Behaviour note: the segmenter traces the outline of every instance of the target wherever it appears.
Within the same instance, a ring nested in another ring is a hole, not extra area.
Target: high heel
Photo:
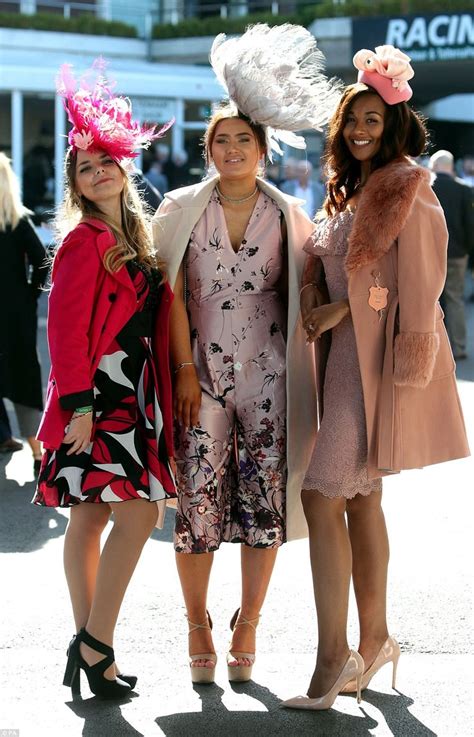
[[[217,656],[215,652],[211,653],[203,653],[191,655],[189,663],[190,667],[192,683],[200,684],[209,683],[214,683],[215,679],[215,673],[217,660]],[[192,622],[187,616],[188,625],[190,626],[188,636],[193,632],[199,629],[205,629],[212,630],[213,625],[212,620],[208,611],[206,611],[207,621],[201,624]],[[201,660],[213,662],[213,667],[199,666],[192,665],[195,662]]]
[[[252,672],[256,657],[255,653],[240,652],[229,650],[227,656],[228,680],[231,682],[245,682],[251,680]],[[233,633],[238,626],[246,625],[251,626],[255,631],[259,623],[260,615],[255,618],[250,620],[240,616],[240,607],[235,612],[230,622],[230,628]],[[250,661],[250,665],[230,665],[230,661],[245,659]]]
[[[400,655],[400,647],[398,643],[393,637],[389,636],[380,649],[373,663],[365,672],[362,677],[361,688],[363,690],[367,688],[374,675],[387,663],[392,662],[392,688],[395,689],[397,668]],[[343,690],[344,693],[354,693],[356,690],[356,683],[353,681],[345,686]]]
[[[73,695],[80,694],[80,669],[84,670],[92,693],[103,698],[121,698],[127,695],[131,690],[131,686],[118,678],[111,680],[105,678],[104,673],[115,661],[114,652],[112,648],[94,638],[83,628],[72,640],[67,651],[68,659],[63,681],[63,685],[70,687]],[[105,656],[102,660],[92,666],[87,663],[79,651],[81,642]]]
[[[355,651],[351,651],[349,657],[342,670],[331,689],[323,696],[315,698],[311,698],[307,696],[298,696],[282,702],[282,707],[288,708],[314,710],[325,710],[330,709],[338,694],[343,690],[347,683],[355,681],[356,685],[357,699],[359,704],[361,700],[361,683],[364,670],[364,662],[359,653]]]

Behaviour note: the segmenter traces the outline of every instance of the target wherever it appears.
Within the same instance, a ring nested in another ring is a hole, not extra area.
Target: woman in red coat
[[[137,678],[119,673],[113,650],[114,629],[123,598],[143,546],[156,523],[167,497],[176,495],[168,458],[172,454],[170,385],[167,344],[171,292],[153,255],[149,230],[138,195],[120,162],[133,156],[133,149],[157,136],[151,131],[144,131],[131,121],[128,101],[112,97],[100,76],[93,91],[72,89],[70,73],[63,70],[63,94],[73,127],[65,163],[66,195],[58,225],[69,230],[54,259],[49,300],[48,333],[51,365],[46,405],[39,433],[45,447],[34,504],[72,508],[65,539],[64,562],[77,632],[70,645],[64,683],[74,691],[80,690],[80,669],[84,669],[92,692],[106,698],[124,697],[135,685]],[[99,540],[113,509],[114,524],[101,553]],[[109,129],[103,121],[114,121]]]

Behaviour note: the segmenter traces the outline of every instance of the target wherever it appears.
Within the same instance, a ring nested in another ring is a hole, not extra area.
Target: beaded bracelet
[[[185,366],[191,365],[195,365],[194,364],[193,360],[188,362],[182,362],[177,365],[174,369],[174,372],[175,374],[181,369]]]
[[[73,418],[75,418],[85,416],[89,414],[92,414],[93,410],[93,406],[83,406],[85,407],[80,407],[75,409],[73,414]]]
[[[71,421],[84,417],[89,416],[87,415],[92,415],[92,410],[88,411],[90,412],[85,412],[78,414],[73,414],[71,418]]]

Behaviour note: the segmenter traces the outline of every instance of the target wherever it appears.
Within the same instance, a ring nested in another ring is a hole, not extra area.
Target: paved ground
[[[293,542],[282,549],[262,616],[254,681],[232,688],[225,677],[224,656],[229,637],[228,622],[239,598],[237,546],[225,546],[216,557],[209,605],[215,624],[215,640],[220,660],[216,685],[192,688],[186,662],[186,623],[170,545],[173,516],[169,511],[164,531],[154,534],[146,547],[126,597],[117,632],[116,649],[125,670],[139,674],[138,696],[113,705],[93,698],[84,684],[83,700],[71,702],[69,690],[61,686],[67,643],[72,633],[71,613],[62,572],[62,540],[68,513],[31,507],[33,483],[30,455],[26,449],[0,461],[0,582],[2,594],[0,610],[0,737],[19,729],[21,737],[66,736],[108,737],[165,735],[169,737],[214,736],[257,737],[307,737],[417,736],[466,737],[474,733],[472,702],[474,664],[472,654],[472,536],[474,469],[472,461],[464,460],[406,474],[385,481],[385,507],[391,541],[389,617],[391,629],[403,648],[396,692],[390,689],[390,669],[380,672],[358,707],[353,697],[338,697],[332,710],[324,713],[291,712],[278,708],[281,699],[304,691],[314,664],[315,624],[306,541]],[[472,358],[459,366],[459,388],[474,448],[474,362]],[[357,645],[355,608],[351,601],[350,642]],[[474,355],[474,305],[470,305],[470,347]],[[41,351],[45,355],[44,334],[41,330]]]

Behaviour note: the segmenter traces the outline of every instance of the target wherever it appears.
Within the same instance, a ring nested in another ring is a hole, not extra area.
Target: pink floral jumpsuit
[[[283,256],[281,229],[282,214],[273,200],[261,191],[239,250],[234,252],[228,234],[223,210],[215,190],[207,207],[192,232],[186,256],[187,306],[189,315],[193,356],[202,390],[199,426],[186,430],[177,428],[176,458],[178,467],[178,503],[175,528],[175,548],[178,552],[197,553],[215,551],[222,541],[243,543],[253,547],[277,547],[285,541],[286,435],[286,309],[277,290],[277,283],[282,272]]]

